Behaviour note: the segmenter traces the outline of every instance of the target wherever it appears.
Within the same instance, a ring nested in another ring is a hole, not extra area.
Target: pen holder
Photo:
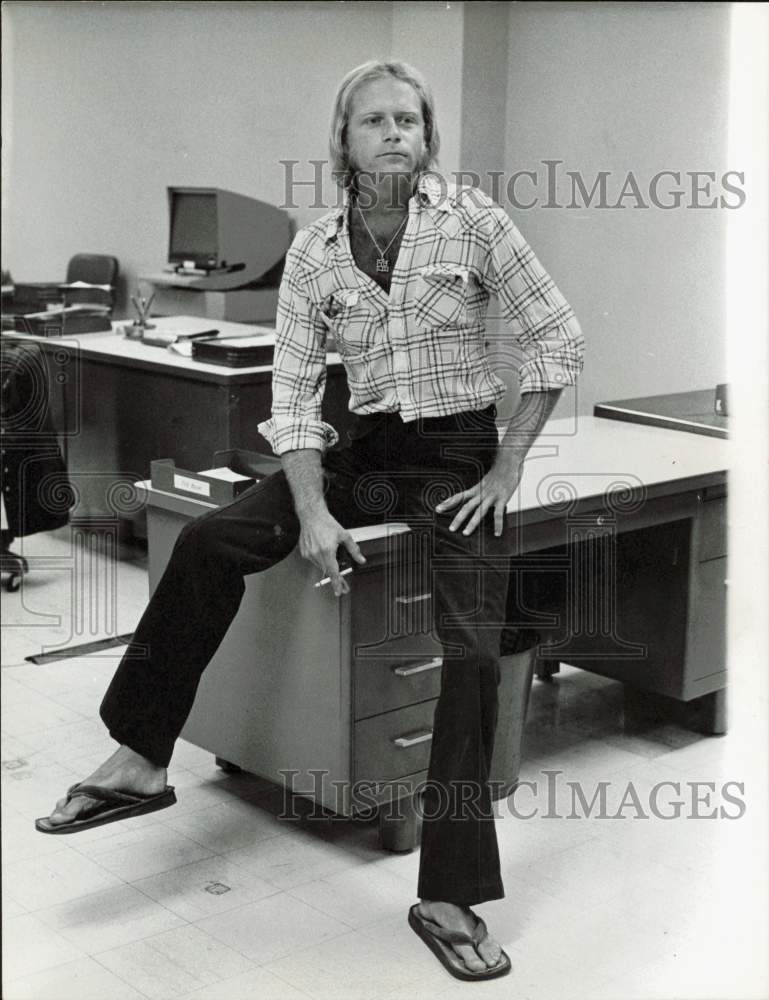
[[[149,322],[150,310],[154,298],[154,294],[150,295],[148,299],[141,294],[141,289],[139,289],[136,295],[131,297],[131,300],[137,313],[137,318],[134,322],[134,326],[139,332],[133,334],[129,333],[125,334],[133,339],[140,339],[143,335],[144,331],[155,329],[155,325]]]
[[[135,321],[125,328],[125,337],[129,339],[141,340],[147,327],[138,321]]]

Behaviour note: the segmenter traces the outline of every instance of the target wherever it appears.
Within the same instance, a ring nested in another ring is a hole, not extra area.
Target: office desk
[[[655,428],[585,417],[550,422],[527,459],[521,485],[507,510],[516,527],[507,623],[534,624],[542,634],[544,659],[564,661],[623,681],[628,687],[702,703],[705,729],[723,729],[725,540],[723,510],[729,443]],[[441,648],[415,609],[429,610],[430,582],[413,569],[420,556],[415,534],[395,525],[352,531],[369,559],[349,577],[351,593],[336,600],[328,587],[313,588],[318,572],[295,552],[265,573],[248,576],[242,606],[203,678],[183,736],[221,759],[280,783],[292,771],[294,787],[337,813],[355,813],[354,782],[376,780],[399,784],[403,796],[426,776],[432,715],[439,688]],[[179,531],[190,517],[184,500],[155,493],[150,521],[150,586],[156,587]]]
[[[180,467],[195,470],[210,467],[215,450],[243,448],[272,454],[268,443],[258,434],[257,424],[269,416],[271,408],[271,365],[235,369],[204,363],[112,333],[94,334],[71,338],[49,338],[12,334],[14,340],[38,344],[48,369],[40,374],[49,388],[52,421],[58,431],[72,482],[79,495],[75,516],[101,524],[115,522],[141,536],[145,534],[142,506],[134,494],[133,483],[148,476],[152,459],[173,458]],[[349,395],[343,366],[337,354],[329,354],[324,417],[342,433],[350,424]],[[203,326],[213,325],[224,333],[243,329],[242,324],[203,321]],[[176,327],[179,318],[153,319],[159,329]]]
[[[535,553],[528,566],[523,559],[518,577],[526,606],[538,609],[544,661],[537,673],[545,675],[561,661],[622,681],[630,688],[690,703],[699,713],[698,726],[711,734],[725,731],[725,682],[726,479],[729,454],[729,442],[650,426],[581,417],[572,439],[558,438],[559,420],[550,425],[535,447],[541,454],[527,463],[524,480],[512,503],[519,513],[519,553]],[[545,453],[547,439],[554,441],[552,454]],[[553,500],[562,516],[553,519]]]
[[[594,408],[594,415],[611,419],[620,420],[723,438],[728,438],[728,418],[714,410],[715,393],[713,389],[693,391],[597,403]]]

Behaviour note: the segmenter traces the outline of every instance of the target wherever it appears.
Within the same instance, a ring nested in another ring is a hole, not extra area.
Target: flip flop
[[[69,834],[128,818],[150,813],[170,806],[177,802],[173,786],[167,786],[163,792],[148,796],[137,793],[121,792],[92,785],[76,784],[68,790],[67,801],[78,796],[85,796],[98,800],[72,821],[58,824],[51,823],[48,817],[40,818],[35,821],[35,828],[40,832],[48,834]]]
[[[508,955],[502,951],[499,963],[495,966],[479,972],[470,970],[451,945],[456,944],[466,944],[477,948],[488,936],[487,928],[483,920],[473,913],[477,925],[471,935],[464,932],[448,930],[434,923],[421,915],[418,908],[420,904],[415,904],[409,911],[408,921],[411,927],[433,952],[451,975],[458,979],[466,981],[486,980],[503,976],[511,971],[511,962]]]

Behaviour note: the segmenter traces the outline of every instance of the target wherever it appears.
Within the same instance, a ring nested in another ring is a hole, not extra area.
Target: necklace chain
[[[360,218],[371,240],[380,256],[376,260],[376,268],[377,272],[388,273],[390,268],[386,255],[395,240],[404,228],[408,219],[408,214],[404,219],[389,242],[386,248],[382,250],[373,235],[358,204],[356,204]]]

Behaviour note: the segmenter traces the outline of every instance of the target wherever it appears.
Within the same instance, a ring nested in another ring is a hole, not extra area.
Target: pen
[[[318,588],[331,582],[331,577],[324,577],[313,585]],[[340,571],[340,576],[346,575],[352,572],[352,567],[348,567]]]

